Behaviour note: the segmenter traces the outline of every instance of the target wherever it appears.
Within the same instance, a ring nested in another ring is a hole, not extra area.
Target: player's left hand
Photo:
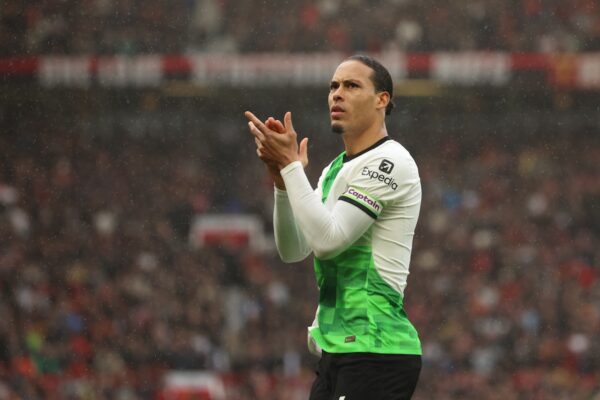
[[[249,121],[249,128],[255,139],[257,146],[257,153],[264,162],[275,162],[280,170],[294,161],[300,161],[304,167],[308,164],[307,148],[308,143],[308,139],[304,137],[299,146],[297,142],[297,134],[293,126],[291,112],[287,112],[284,117],[284,124],[277,120],[270,118],[264,123],[257,118],[253,113],[247,111],[245,115]]]

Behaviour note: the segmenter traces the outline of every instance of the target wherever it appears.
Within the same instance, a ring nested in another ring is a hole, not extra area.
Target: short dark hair
[[[371,81],[373,82],[376,92],[380,92],[384,91],[389,93],[390,99],[385,111],[386,116],[390,114],[395,105],[393,102],[393,82],[389,71],[379,62],[373,58],[367,55],[357,54],[346,59],[346,61],[355,60],[353,61],[358,61],[369,67],[373,70],[373,74],[371,76]]]

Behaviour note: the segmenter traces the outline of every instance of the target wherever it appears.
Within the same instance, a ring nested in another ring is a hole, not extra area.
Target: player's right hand
[[[265,125],[270,129],[278,133],[283,133],[285,132],[285,128],[281,121],[274,119],[273,117],[269,117],[265,122]]]
[[[285,133],[286,129],[284,125],[281,121],[276,119],[272,117],[270,117],[265,121],[265,125],[270,129],[278,133]],[[308,156],[307,152],[308,142],[308,138],[303,138],[299,144],[299,153],[303,167],[306,168],[308,164]],[[259,142],[257,140],[257,147]],[[291,123],[291,117],[290,120]]]
[[[269,172],[273,175],[279,175],[279,169],[276,162],[266,157],[263,151],[263,146],[259,140],[255,137],[255,143],[257,147],[256,152],[260,159],[267,165]],[[285,129],[283,125],[280,121],[273,118],[274,117],[269,117],[264,123],[268,128],[278,133],[284,133]]]
[[[255,142],[257,147],[256,152],[260,159],[264,162],[271,177],[276,187],[282,190],[285,190],[285,184],[281,176],[277,163],[269,159],[263,154],[262,149],[262,145],[259,140],[255,137]],[[274,117],[270,117],[265,121],[265,125],[270,129],[278,133],[284,133],[285,129],[283,125],[280,121],[273,118]]]

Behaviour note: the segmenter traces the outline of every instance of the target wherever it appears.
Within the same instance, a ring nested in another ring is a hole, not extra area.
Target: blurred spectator
[[[310,260],[294,266],[283,266],[274,256],[226,247],[190,249],[186,239],[193,214],[230,211],[257,213],[269,226],[272,189],[251,151],[240,151],[240,144],[214,132],[186,137],[93,136],[66,131],[43,119],[0,138],[0,315],[0,394],[8,398],[153,398],[159,389],[163,372],[172,369],[204,369],[236,374],[242,382],[237,399],[284,399],[287,385],[309,384],[314,360],[306,351],[305,326],[312,321],[317,295]],[[407,311],[423,337],[425,369],[415,399],[586,399],[599,392],[600,350],[597,338],[600,331],[599,261],[600,147],[597,135],[575,134],[557,126],[556,131],[518,141],[499,136],[472,141],[449,135],[409,147],[419,163],[424,191],[423,206],[413,254],[411,282],[407,295]],[[244,123],[234,128],[234,137],[245,137]],[[213,120],[215,132],[226,129]]]
[[[600,7],[595,0],[578,0],[569,2],[528,0],[491,1],[473,0],[458,2],[435,0],[296,0],[292,1],[212,0],[191,0],[175,2],[164,0],[89,0],[85,1],[63,0],[34,1],[4,0],[0,6],[0,55],[47,54],[107,54],[172,53],[192,51],[222,52],[331,51],[351,52],[396,49],[403,51],[423,51],[482,50],[564,52],[600,50]]]

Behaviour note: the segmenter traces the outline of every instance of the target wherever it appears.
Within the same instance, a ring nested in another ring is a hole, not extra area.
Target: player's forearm
[[[296,224],[286,191],[276,188],[275,193],[273,222],[276,246],[281,259],[285,262],[294,262],[301,261],[309,255],[311,250],[308,246],[304,237],[298,228]]]
[[[296,162],[283,169],[281,174],[285,182],[288,198],[296,221],[308,245],[319,258],[331,258],[345,250],[361,236],[372,222],[371,218],[351,205],[340,201],[332,211],[326,208],[317,194],[313,191],[300,163]]]

